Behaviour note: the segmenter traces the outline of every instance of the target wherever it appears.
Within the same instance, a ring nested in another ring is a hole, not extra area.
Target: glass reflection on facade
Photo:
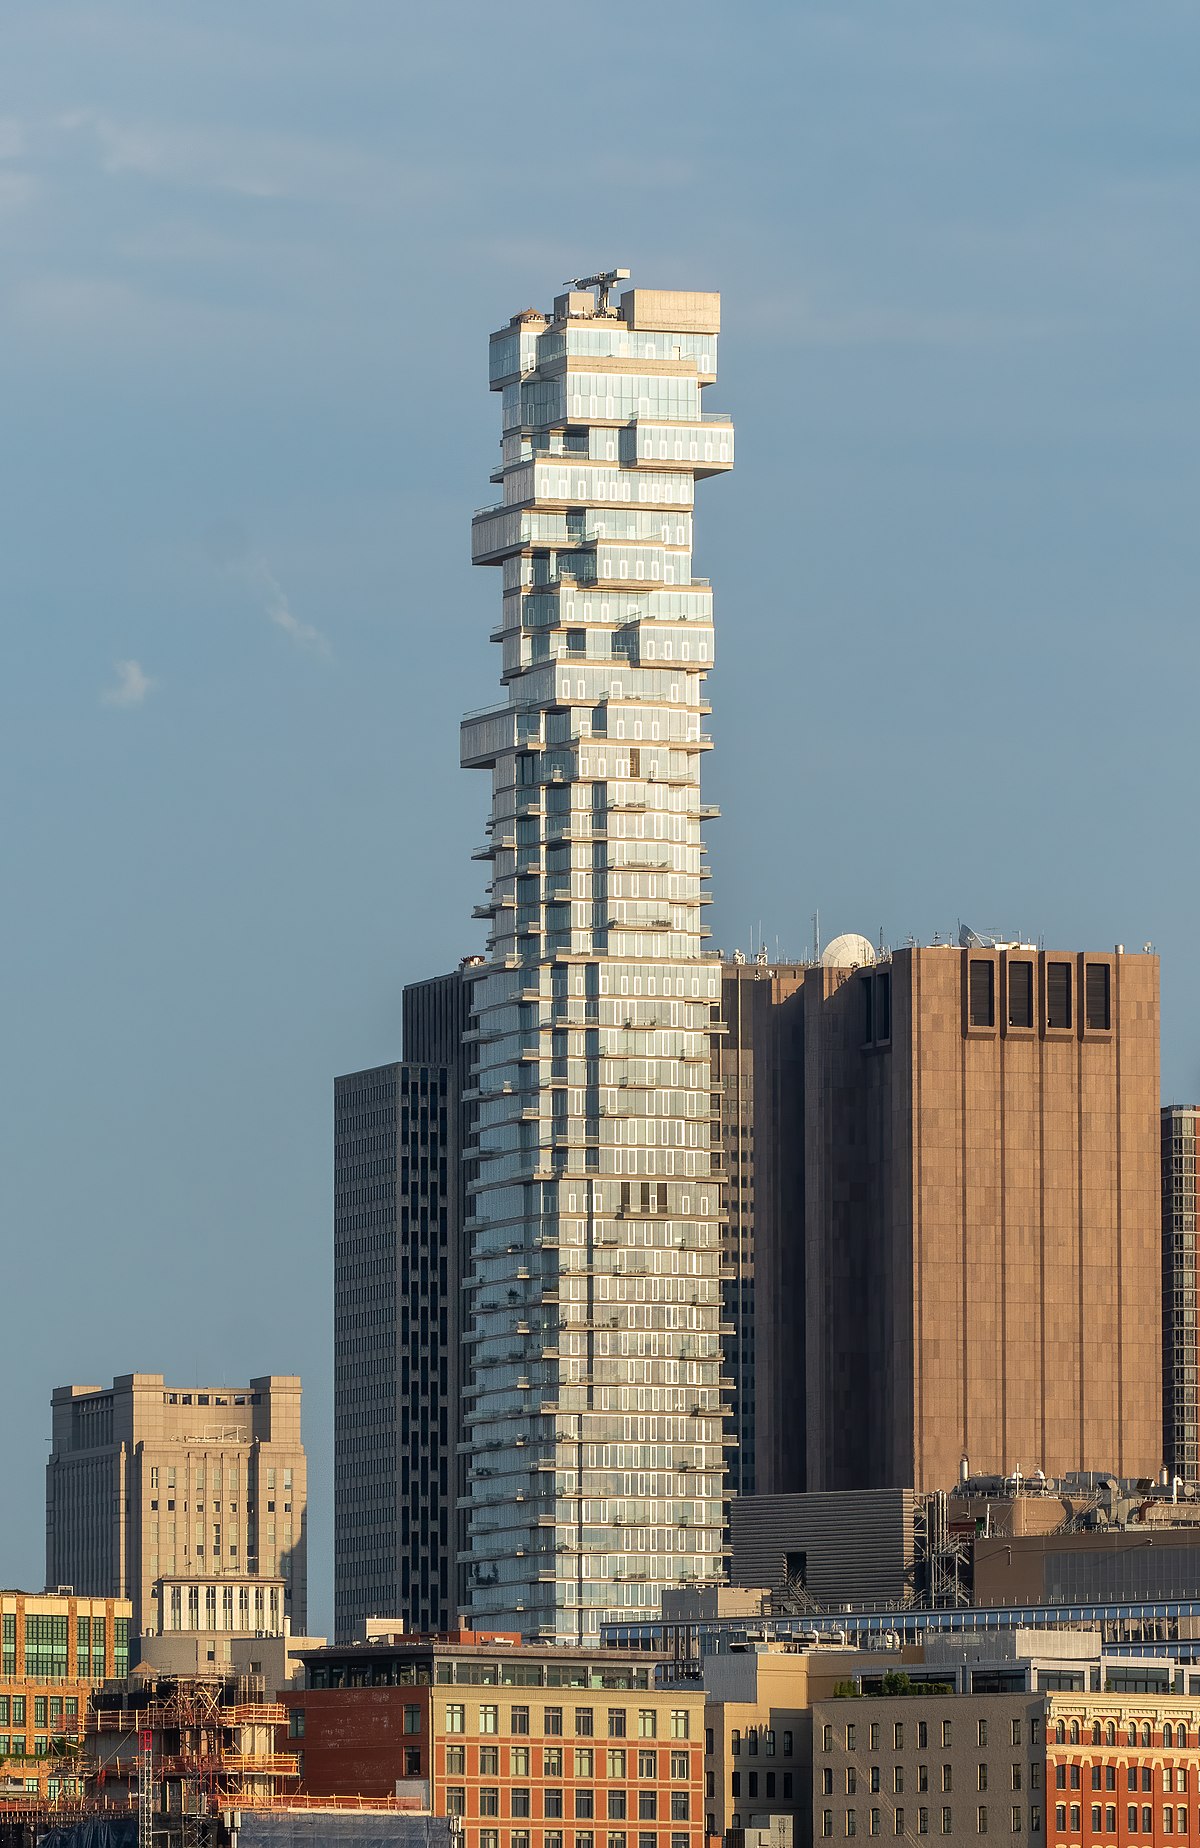
[[[490,379],[502,402],[501,501],[474,518],[473,558],[502,570],[503,703],[462,723],[462,762],[493,774],[488,840],[487,959],[471,974],[478,1180],[469,1209],[468,1577],[474,1622],[564,1641],[594,1639],[602,1614],[655,1612],[664,1587],[719,1578],[722,1561],[723,1408],[719,1184],[710,1139],[711,1029],[720,1004],[720,961],[706,954],[700,765],[706,749],[704,679],[713,661],[712,590],[690,568],[695,481],[732,466],[732,426],[701,411],[702,389],[715,379],[718,296],[632,289],[611,309],[607,291],[572,290],[546,316],[529,310],[492,337]]]

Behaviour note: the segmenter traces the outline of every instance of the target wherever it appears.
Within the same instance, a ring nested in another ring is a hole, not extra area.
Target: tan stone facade
[[[116,1378],[110,1388],[67,1386],[54,1391],[52,1452],[47,1465],[47,1582],[69,1584],[80,1594],[128,1597],[133,1603],[134,1634],[153,1631],[154,1589],[161,1577],[206,1580],[278,1577],[284,1581],[285,1613],[296,1634],[306,1629],[306,1463],[300,1432],[301,1384],[295,1375],[254,1378],[246,1387],[170,1388],[161,1375],[135,1374]]]
[[[965,1455],[973,1473],[1104,1471],[1123,1476],[1154,1475],[1161,1463],[1158,960],[1153,956],[934,946],[902,950],[872,969],[812,969],[804,983],[808,1488],[951,1487]]]

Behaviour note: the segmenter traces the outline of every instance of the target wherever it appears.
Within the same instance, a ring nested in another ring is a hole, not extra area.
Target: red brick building
[[[414,1784],[432,1812],[461,1817],[464,1848],[703,1848],[703,1691],[656,1688],[656,1659],[641,1652],[521,1644],[518,1639],[466,1632],[452,1639],[398,1637],[320,1650],[306,1656],[306,1688],[283,1696],[289,1713],[287,1749],[300,1753],[301,1790],[314,1796],[390,1796]]]
[[[1150,1844],[1183,1844],[1200,1839],[1200,1698],[1153,1694],[1138,1697],[1125,1693],[1085,1698],[1057,1694],[1048,1698],[1046,1725],[1046,1848],[1150,1848]]]

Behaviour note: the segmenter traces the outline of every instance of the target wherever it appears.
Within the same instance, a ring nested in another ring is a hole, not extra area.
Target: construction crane
[[[564,286],[572,290],[594,288],[599,291],[597,313],[604,316],[609,313],[609,294],[616,282],[629,279],[631,273],[628,268],[615,268],[611,270],[580,278],[568,279]]]

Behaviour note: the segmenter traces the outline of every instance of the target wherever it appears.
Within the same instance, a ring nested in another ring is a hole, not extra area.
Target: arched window
[[[1168,1720],[1163,1727],[1163,1746],[1168,1747],[1173,1746],[1174,1742],[1174,1735],[1172,1725]]]
[[[1143,1722],[1141,1729],[1141,1743],[1143,1747],[1150,1747],[1152,1740],[1151,1727],[1149,1722]]]
[[[1136,1746],[1138,1737],[1136,1723],[1130,1722],[1128,1728],[1127,1740],[1130,1746]]]
[[[1078,1720],[1072,1720],[1070,1724],[1070,1743],[1074,1745],[1079,1743],[1080,1739],[1080,1730]]]
[[[1105,1736],[1105,1741],[1107,1745],[1111,1746],[1115,1745],[1116,1739],[1116,1728],[1114,1722],[1110,1721],[1106,1723]]]
[[[1059,1719],[1056,1726],[1056,1743],[1060,1744],[1065,1743],[1066,1737],[1066,1730],[1064,1721]]]
[[[1098,1746],[1101,1742],[1101,1726],[1099,1720],[1093,1722],[1092,1733],[1092,1744]]]

